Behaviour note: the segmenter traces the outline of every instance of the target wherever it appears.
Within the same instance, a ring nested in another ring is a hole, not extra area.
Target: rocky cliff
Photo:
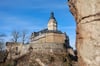
[[[51,53],[47,53],[39,52],[30,51],[30,52],[26,54],[15,59],[6,60],[5,62],[0,63],[0,66],[78,66],[77,61],[76,63],[77,59],[76,60],[75,56],[70,55],[67,51],[67,53],[60,53],[56,52],[52,53],[51,51]]]
[[[19,46],[21,45],[17,45],[15,44],[12,48],[12,44],[11,46],[9,45],[7,46],[9,46],[6,52],[5,53],[1,53],[0,56],[0,61],[1,59],[0,64],[0,66],[78,66],[77,61],[77,53],[69,46],[67,46],[64,44],[48,43],[43,43],[45,44],[35,44],[23,45]],[[15,48],[17,47],[18,49]]]
[[[70,9],[76,20],[77,26],[76,34],[77,34],[76,40],[76,44],[78,53],[79,62],[80,66],[100,66],[100,0],[69,0],[69,5]]]

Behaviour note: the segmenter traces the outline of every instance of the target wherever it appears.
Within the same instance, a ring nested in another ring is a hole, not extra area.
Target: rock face
[[[12,60],[6,60],[6,62],[2,63],[0,63],[0,66],[78,66],[77,62],[71,58],[71,56],[69,54],[65,53],[61,54],[63,53],[59,54],[61,53],[48,53],[36,52],[30,51],[30,52],[22,56]]]
[[[76,43],[78,54],[79,62],[80,66],[100,66],[100,0],[69,0],[69,5],[70,9],[76,20],[77,24],[77,29],[76,33],[77,35],[76,39]]]

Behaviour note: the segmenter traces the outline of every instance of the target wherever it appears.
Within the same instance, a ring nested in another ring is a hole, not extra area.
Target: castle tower
[[[48,30],[52,30],[56,31],[57,29],[57,24],[56,20],[54,16],[54,13],[52,11],[51,14],[48,24]]]

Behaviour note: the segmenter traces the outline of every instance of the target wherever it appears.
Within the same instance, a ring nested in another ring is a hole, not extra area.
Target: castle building
[[[66,48],[69,47],[69,39],[66,33],[64,33],[59,30],[58,29],[58,24],[54,16],[54,15],[53,11],[50,16],[50,18],[48,22],[47,28],[37,32],[33,32],[31,35],[31,40],[29,44],[25,45],[17,43],[9,42],[6,43],[6,50],[10,53],[8,55],[8,59],[12,58],[14,58],[12,59],[17,58],[24,55],[24,54],[28,54],[26,53],[30,52],[30,48],[33,52],[51,53],[51,52],[54,53],[62,53],[60,54],[66,53],[66,49],[64,48],[64,44]]]
[[[68,35],[67,37],[66,33],[64,33],[59,30],[58,29],[58,24],[54,16],[54,15],[53,11],[50,16],[50,18],[48,22],[47,28],[37,32],[33,32],[31,36],[31,42],[29,43],[41,43],[39,44],[44,43],[53,43],[62,44],[66,43],[67,40],[67,44],[69,42]]]

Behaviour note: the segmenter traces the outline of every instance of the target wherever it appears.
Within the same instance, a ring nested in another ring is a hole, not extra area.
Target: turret
[[[48,24],[48,30],[52,30],[56,31],[57,29],[57,24],[56,20],[54,16],[54,13],[52,11],[50,17]]]

